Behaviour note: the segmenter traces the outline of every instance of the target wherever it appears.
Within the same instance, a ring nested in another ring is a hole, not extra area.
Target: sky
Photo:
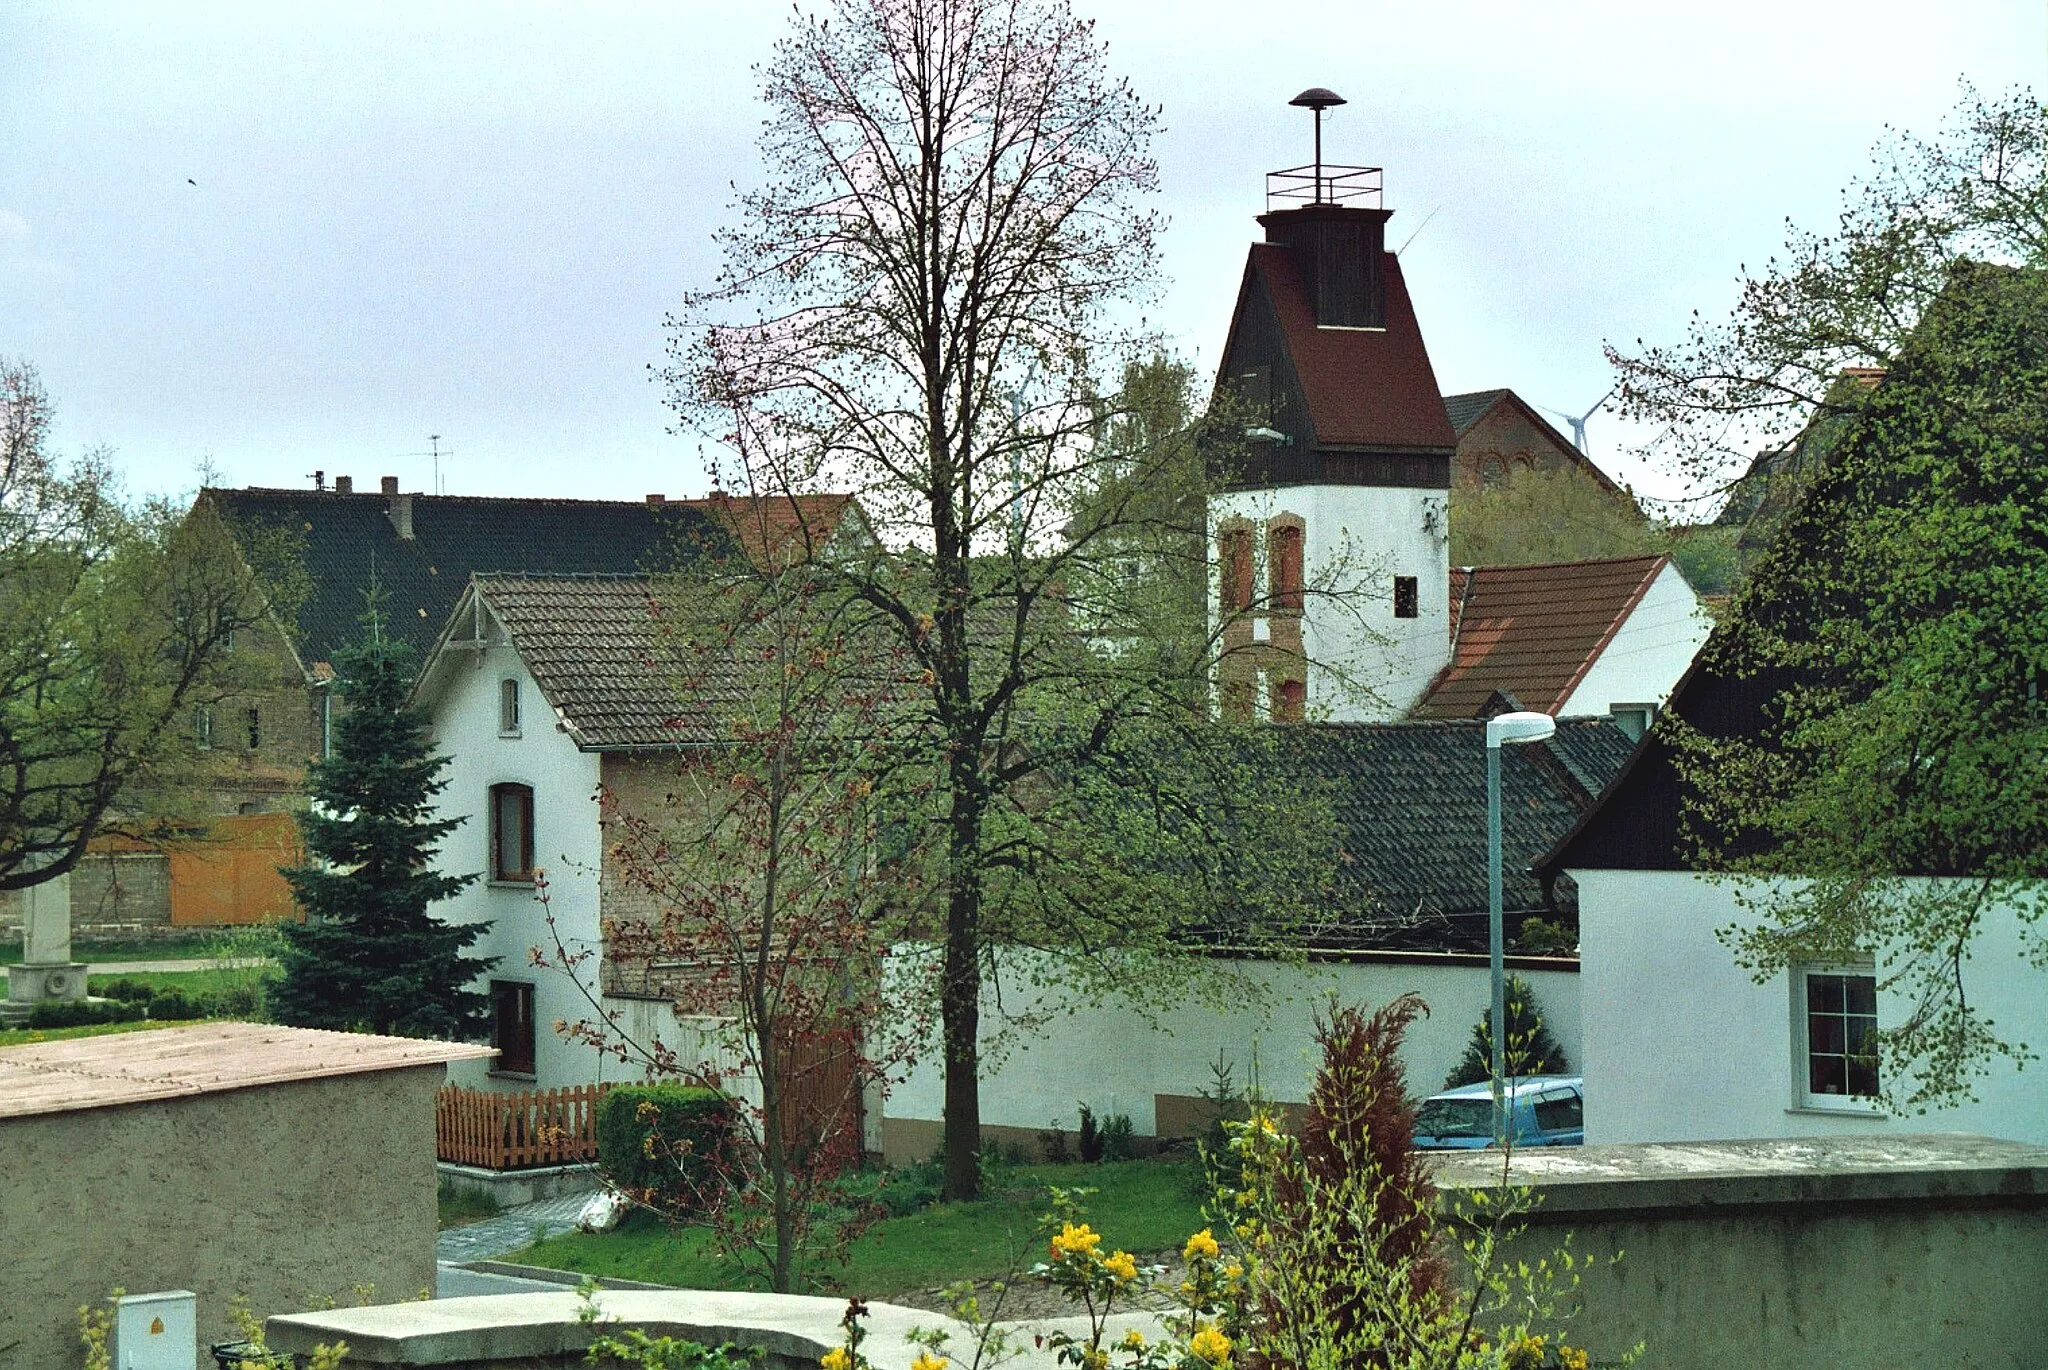
[[[788,7],[759,0],[628,4],[6,3],[0,12],[0,356],[34,363],[57,405],[60,449],[108,448],[136,491],[177,494],[198,484],[309,486],[313,470],[430,489],[451,493],[606,498],[701,494],[707,483],[696,439],[676,435],[650,368],[662,365],[665,314],[717,269],[711,233],[729,214],[733,187],[758,178],[756,65],[787,25]],[[1263,173],[1309,160],[1308,116],[1285,102],[1304,86],[1327,85],[1350,100],[1326,122],[1326,159],[1383,166],[1390,226],[1443,391],[1510,386],[1539,407],[1583,412],[1611,383],[1601,344],[1677,338],[1692,311],[1726,312],[1740,267],[1768,259],[1789,220],[1824,228],[1886,126],[1932,132],[1969,80],[1988,93],[2043,82],[2048,16],[2043,0],[1718,3],[1235,3],[1074,0],[1106,41],[1110,66],[1160,107],[1164,288],[1146,316],[1198,368],[1214,367],[1262,202]],[[1633,436],[1597,414],[1588,426],[1595,460],[1651,495],[1673,492],[1673,478],[1627,450]]]

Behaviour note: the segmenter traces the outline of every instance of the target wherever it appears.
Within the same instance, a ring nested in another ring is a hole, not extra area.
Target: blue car
[[[1514,1145],[1520,1148],[1583,1145],[1583,1081],[1578,1076],[1533,1076],[1511,1082],[1509,1116]],[[1490,1083],[1480,1083],[1439,1093],[1422,1102],[1417,1114],[1414,1146],[1421,1149],[1477,1149],[1494,1144],[1493,1103]]]

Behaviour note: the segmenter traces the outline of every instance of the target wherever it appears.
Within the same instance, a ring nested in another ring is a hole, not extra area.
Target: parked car
[[[1540,1076],[1520,1078],[1511,1083],[1509,1115],[1513,1144],[1519,1147],[1583,1145],[1583,1080],[1576,1076]],[[1417,1113],[1415,1144],[1420,1149],[1475,1149],[1494,1144],[1493,1101],[1490,1083],[1481,1083],[1442,1092],[1424,1101]]]

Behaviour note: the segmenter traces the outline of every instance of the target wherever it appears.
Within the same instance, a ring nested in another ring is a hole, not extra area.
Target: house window
[[[1274,722],[1287,723],[1298,723],[1303,719],[1305,700],[1305,683],[1297,679],[1280,680],[1273,688],[1272,701],[1272,717]]]
[[[1245,613],[1251,606],[1253,595],[1253,549],[1250,529],[1240,528],[1225,532],[1220,539],[1220,597],[1223,614]]]
[[[1650,729],[1656,717],[1657,705],[1648,703],[1615,703],[1610,705],[1609,712],[1617,728],[1632,741],[1639,741]]]
[[[213,743],[213,717],[211,708],[207,706],[200,706],[195,709],[194,722],[194,733],[195,747],[199,750],[211,750]]]
[[[1239,375],[1239,392],[1245,408],[1247,421],[1259,424],[1269,423],[1272,415],[1272,371],[1269,365],[1258,365],[1248,369]]]
[[[534,987],[531,983],[492,981],[490,985],[494,1022],[493,1044],[500,1053],[491,1069],[497,1073],[531,1075],[535,1073]]]
[[[1411,619],[1419,617],[1418,594],[1418,579],[1413,576],[1397,576],[1393,577],[1393,609],[1395,618]]]
[[[533,790],[528,785],[502,784],[491,787],[490,795],[491,877],[493,881],[528,883],[533,882]]]
[[[1273,609],[1286,612],[1299,612],[1303,605],[1303,530],[1300,526],[1286,525],[1272,530],[1269,551],[1270,596]]]
[[[247,709],[246,721],[247,725],[247,748],[252,751],[257,750],[261,744],[261,732],[260,711],[258,707],[252,706]]]
[[[1857,1101],[1874,1102],[1879,1092],[1874,973],[1868,969],[1827,967],[1796,971],[1805,1074],[1804,1103],[1808,1106],[1830,1107]]]
[[[501,680],[499,698],[499,731],[501,735],[517,735],[521,728],[520,705],[520,683],[515,677]]]

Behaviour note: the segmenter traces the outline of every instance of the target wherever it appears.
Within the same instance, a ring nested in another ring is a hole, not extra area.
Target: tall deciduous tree
[[[488,1028],[488,999],[470,985],[493,962],[463,954],[488,928],[484,923],[450,924],[435,917],[430,908],[477,877],[440,875],[431,862],[437,845],[463,821],[431,818],[433,797],[443,789],[446,758],[431,755],[423,715],[409,704],[412,653],[406,645],[385,636],[373,602],[363,642],[336,655],[336,681],[345,709],[335,726],[333,753],[311,767],[312,806],[298,817],[311,864],[283,872],[307,921],[283,926],[282,977],[271,996],[277,1020],[293,1025],[422,1037],[480,1039]]]
[[[147,792],[190,759],[188,724],[197,705],[216,699],[233,685],[232,636],[258,623],[270,589],[215,520],[188,517],[165,501],[128,499],[103,453],[66,463],[47,447],[52,407],[31,367],[0,363],[0,890],[24,888],[66,873],[81,860],[91,839],[111,823],[143,816]]]
[[[1198,774],[1231,751],[1190,736],[1191,700],[1206,697],[1210,627],[1184,587],[1203,583],[1201,527],[1156,494],[1187,462],[1184,442],[1110,443],[1100,438],[1126,406],[1111,396],[1136,343],[1117,328],[1117,309],[1145,295],[1155,279],[1155,111],[1106,70],[1101,41],[1058,0],[839,0],[822,15],[800,15],[765,69],[767,184],[740,197],[720,281],[673,320],[671,394],[688,421],[735,442],[761,489],[850,488],[865,505],[883,545],[866,558],[833,566],[838,584],[916,666],[921,690],[892,728],[916,746],[930,784],[917,819],[927,825],[944,1061],[946,1193],[968,1198],[978,1190],[983,985],[1004,946],[1078,990],[1090,974],[1131,985],[1130,968],[1194,911],[1187,892],[1242,905],[1223,852],[1194,836],[1214,809],[1251,809],[1257,773]],[[1308,814],[1270,815],[1263,849],[1254,816],[1236,813],[1239,850],[1255,861],[1317,825]],[[1321,883],[1306,860],[1265,886],[1311,896]],[[1148,844],[1118,856],[1111,840]]]

